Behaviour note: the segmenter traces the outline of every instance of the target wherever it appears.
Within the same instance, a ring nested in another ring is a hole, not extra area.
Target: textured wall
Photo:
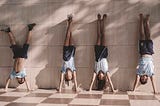
[[[160,37],[159,38],[160,30],[160,0],[0,0],[0,24],[3,25],[5,24],[10,25],[18,41],[22,44],[25,40],[27,31],[26,24],[33,22],[38,23],[33,32],[33,36],[28,54],[29,58],[26,64],[28,78],[31,88],[54,88],[58,86],[59,82],[60,72],[62,61],[62,50],[63,44],[66,28],[66,22],[65,22],[67,15],[72,13],[74,16],[74,20],[73,37],[75,44],[77,48],[75,59],[75,63],[78,70],[77,72],[78,76],[78,83],[81,83],[83,88],[88,88],[90,83],[93,72],[94,66],[94,45],[96,41],[96,18],[97,13],[107,13],[108,15],[107,24],[105,28],[106,34],[106,40],[108,45],[109,51],[109,55],[108,59],[109,63],[109,69],[111,73],[114,86],[119,89],[124,90],[128,90],[132,88],[135,77],[136,68],[138,61],[138,51],[137,47],[138,37],[138,17],[139,13],[149,13],[151,16],[151,26],[152,36],[154,43],[154,47],[155,53],[153,56],[154,60],[157,85],[158,89],[160,89],[160,57],[159,59],[160,51],[159,43]],[[5,33],[0,32],[0,87],[4,87],[5,81],[8,76],[13,64],[12,53],[9,47],[10,46],[9,42],[8,37]],[[150,81],[146,86],[139,86],[139,89],[152,90]],[[17,87],[18,85],[14,80],[9,87]],[[18,87],[26,87],[22,85]]]

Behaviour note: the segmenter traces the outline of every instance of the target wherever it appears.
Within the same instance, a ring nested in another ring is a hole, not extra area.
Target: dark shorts
[[[154,54],[153,47],[153,41],[151,40],[140,40],[139,43],[139,51],[141,55],[147,54],[151,55]]]
[[[107,47],[99,45],[95,45],[95,59],[97,62],[103,58],[107,58],[108,54],[108,50]]]
[[[63,60],[66,61],[70,60],[71,57],[74,57],[76,48],[73,46],[63,46]]]
[[[24,44],[23,47],[21,47],[17,45],[11,45],[10,47],[12,50],[14,57],[13,55],[14,60],[16,58],[27,58],[28,57],[27,54],[29,46],[29,44]]]

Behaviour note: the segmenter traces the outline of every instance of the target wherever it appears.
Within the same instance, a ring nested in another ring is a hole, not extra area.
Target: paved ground
[[[154,95],[151,93],[138,92],[134,93],[130,92],[119,92],[115,94],[109,92],[101,91],[94,91],[90,92],[86,91],[82,91],[78,93],[76,93],[70,90],[63,91],[62,93],[57,93],[57,91],[53,89],[48,90],[44,89],[38,89],[34,91],[30,92],[26,92],[25,90],[21,90],[9,89],[10,90],[6,93],[3,89],[0,89],[0,106],[84,106],[88,105],[95,106],[138,106],[160,106],[160,94]]]

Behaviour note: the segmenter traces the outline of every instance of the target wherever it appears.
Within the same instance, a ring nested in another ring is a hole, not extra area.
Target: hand
[[[93,89],[89,89],[89,92],[93,91],[91,90]]]
[[[154,94],[158,94],[158,92],[156,91],[154,91]]]
[[[27,92],[30,92],[31,90],[32,89],[27,89]]]
[[[60,94],[62,90],[59,88],[58,91]]]
[[[78,91],[78,89],[75,89],[76,94]]]
[[[126,92],[135,92],[135,90],[131,89],[133,90],[129,90]]]
[[[6,92],[8,92],[8,89],[6,88],[3,90]]]
[[[128,91],[130,92],[134,92],[136,91],[132,89],[130,90]]]
[[[80,91],[78,88],[75,88],[75,91],[76,93]]]
[[[36,90],[34,88],[32,89],[29,88],[28,90],[27,88],[27,92],[30,92]]]
[[[117,93],[118,91],[118,89],[114,90],[113,89],[113,93]]]

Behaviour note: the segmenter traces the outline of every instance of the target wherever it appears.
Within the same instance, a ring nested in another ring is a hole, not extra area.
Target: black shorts
[[[10,48],[11,48],[14,55],[13,57],[14,59],[17,58],[27,58],[28,57],[27,54],[29,46],[29,44],[24,44],[23,47],[21,47],[17,45],[11,45]]]
[[[139,43],[139,51],[141,55],[147,54],[151,55],[154,54],[153,47],[153,41],[151,40],[140,40]]]
[[[65,61],[67,61],[72,57],[70,56],[74,57],[76,48],[73,46],[63,46],[63,60]]]
[[[95,45],[95,59],[98,63],[98,60],[101,60],[103,58],[107,58],[108,54],[108,50],[107,47],[99,45]]]

